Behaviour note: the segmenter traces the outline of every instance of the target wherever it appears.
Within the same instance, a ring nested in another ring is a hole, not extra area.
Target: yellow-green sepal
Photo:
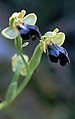
[[[52,41],[55,43],[59,46],[60,46],[64,43],[65,39],[65,34],[61,32],[58,33],[52,38]]]
[[[27,15],[22,19],[22,23],[23,22],[30,25],[35,25],[35,24],[37,20],[37,16],[33,13],[31,13]]]
[[[19,34],[18,30],[11,27],[8,27],[6,28],[1,32],[4,37],[10,39],[15,39]]]

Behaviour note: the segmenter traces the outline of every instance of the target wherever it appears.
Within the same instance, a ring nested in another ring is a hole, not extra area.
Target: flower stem
[[[17,93],[16,91],[17,94],[15,95],[19,95],[24,88],[26,87],[29,82],[34,71],[36,69],[40,62],[43,51],[40,49],[40,43],[39,43],[35,50],[31,59],[29,63],[28,69],[28,73],[26,77],[26,79],[25,77],[23,81],[17,89]]]
[[[20,55],[23,61],[26,68],[27,73],[28,71],[28,65],[24,57],[22,52],[20,52]]]
[[[36,48],[33,54],[31,59],[27,68],[28,68],[28,72],[22,83],[18,86],[20,87],[16,87],[18,88],[15,90],[16,93],[13,99],[13,95],[11,99],[11,96],[10,98],[5,98],[5,102],[4,100],[0,105],[0,110],[5,108],[10,105],[13,101],[22,91],[27,85],[28,84],[35,69],[36,69],[40,62],[42,54],[43,54],[43,52],[40,48],[40,43],[39,43]],[[12,80],[11,84],[18,81],[19,77],[19,73],[18,75],[16,72]],[[22,58],[22,60],[24,60],[23,57],[24,58],[22,54],[20,54]],[[6,92],[9,94],[8,91]],[[10,93],[12,93],[11,91]],[[9,97],[9,95],[7,96]],[[10,86],[10,85],[9,84],[9,86]],[[9,87],[8,88],[9,90]],[[13,90],[14,90],[14,89],[13,88]],[[14,93],[13,92],[13,94],[14,94]]]
[[[20,35],[15,39],[14,43],[15,45],[15,46],[19,53],[25,65],[27,71],[28,73],[28,65],[23,55],[22,50],[22,39]]]

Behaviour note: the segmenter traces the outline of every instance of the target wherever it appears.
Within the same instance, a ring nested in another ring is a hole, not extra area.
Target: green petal
[[[26,12],[25,10],[21,10],[21,11],[18,17],[21,18],[23,18],[25,16]]]
[[[1,32],[3,36],[9,39],[15,39],[19,34],[19,32],[17,30],[10,27],[5,28],[2,32]]]
[[[52,39],[53,42],[60,46],[64,43],[65,38],[65,34],[61,32],[60,32],[56,34]]]
[[[23,22],[30,25],[35,25],[35,24],[37,20],[37,16],[33,13],[31,13],[29,14],[22,19]]]
[[[22,48],[23,48],[29,45],[29,42],[25,42],[22,46]]]

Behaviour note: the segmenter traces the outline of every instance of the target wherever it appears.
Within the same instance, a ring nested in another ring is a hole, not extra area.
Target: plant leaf
[[[53,42],[60,46],[64,43],[65,38],[65,34],[61,32],[60,32],[56,34],[52,39]]]
[[[7,38],[10,39],[15,39],[19,34],[18,30],[12,28],[12,27],[8,27],[6,28],[2,31],[2,35]]]
[[[15,98],[17,86],[17,82],[12,82],[9,86],[7,91],[6,98],[7,101],[10,102]]]
[[[34,52],[31,59],[29,63],[29,69],[30,73],[34,72],[34,71],[39,64],[43,53],[43,50],[41,50],[40,46],[41,48],[41,43],[39,43],[34,51]]]
[[[31,13],[27,15],[21,20],[25,23],[31,25],[35,25],[35,24],[37,20],[37,16],[33,13]]]

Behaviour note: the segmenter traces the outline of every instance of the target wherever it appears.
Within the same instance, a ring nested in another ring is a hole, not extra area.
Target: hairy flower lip
[[[54,63],[58,63],[58,60],[61,66],[67,66],[65,65],[70,63],[70,60],[68,56],[68,53],[65,48],[61,47],[56,44],[53,43],[52,45],[48,45],[48,54],[50,61]]]
[[[41,34],[37,26],[35,25],[31,25],[23,23],[22,23],[18,25],[16,25],[16,27],[20,34],[23,40],[24,38],[24,40],[27,39],[36,40],[37,38],[41,39]]]

